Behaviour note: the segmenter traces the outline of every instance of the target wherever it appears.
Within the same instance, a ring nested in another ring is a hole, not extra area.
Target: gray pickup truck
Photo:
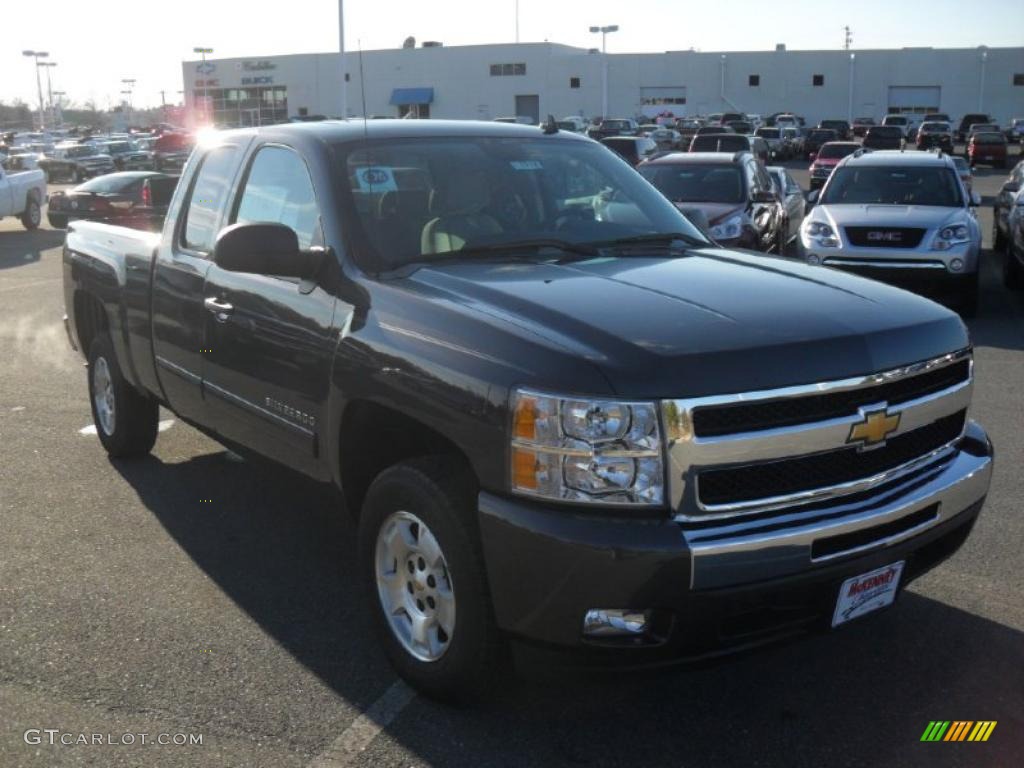
[[[0,164],[0,218],[7,216],[17,216],[27,230],[34,230],[40,225],[42,205],[46,202],[47,188],[44,172],[40,170],[9,171]]]
[[[642,177],[595,141],[555,129],[490,123],[386,120],[308,123],[224,132],[199,144],[188,162],[159,235],[91,222],[71,223],[63,253],[68,335],[88,361],[86,383],[100,442],[113,457],[141,456],[154,446],[161,404],[222,443],[338,486],[358,524],[358,570],[368,618],[396,669],[410,682],[435,697],[463,697],[491,689],[509,641],[533,643],[595,659],[647,665],[743,649],[799,632],[840,628],[894,602],[907,584],[952,554],[968,537],[988,490],[994,452],[985,432],[968,417],[973,383],[972,347],[960,317],[930,301],[858,276],[714,245]]]

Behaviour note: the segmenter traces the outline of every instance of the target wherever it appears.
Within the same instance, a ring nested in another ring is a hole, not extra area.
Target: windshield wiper
[[[612,249],[637,245],[663,245],[669,248],[677,249],[681,242],[684,246],[695,247],[702,247],[708,244],[690,235],[679,233],[658,233],[623,237],[607,241],[587,243],[589,245],[604,249]]]
[[[517,252],[530,252],[530,256],[542,255],[542,251],[550,251],[588,258],[593,258],[601,255],[600,250],[588,243],[578,243],[557,239],[528,239],[530,240],[513,241],[489,244],[473,245],[460,249],[433,254],[425,254],[416,259],[416,263],[434,263],[444,261],[469,260],[492,255],[517,255]]]

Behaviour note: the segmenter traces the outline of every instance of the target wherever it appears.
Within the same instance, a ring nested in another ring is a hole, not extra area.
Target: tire
[[[21,215],[20,220],[25,229],[31,231],[38,229],[40,225],[42,217],[40,202],[34,193],[28,196],[25,210]]]
[[[993,251],[1001,251],[1006,249],[1007,241],[1005,236],[996,224],[993,225]]]
[[[68,222],[68,217],[60,214],[48,214],[47,218],[50,226],[59,229],[66,229]]]
[[[452,703],[465,703],[487,699],[497,675],[505,670],[505,647],[494,620],[476,519],[476,484],[470,471],[460,462],[447,457],[427,457],[392,466],[380,474],[368,489],[359,522],[359,549],[360,579],[373,627],[391,663],[403,679],[429,697]],[[418,644],[411,638],[414,617],[430,622],[423,635],[427,642]]]
[[[1005,258],[1003,268],[1003,282],[1005,287],[1009,289],[1016,290],[1024,289],[1024,270],[1017,259],[1012,242],[1009,242],[1005,250]]]
[[[966,287],[961,295],[958,309],[961,316],[966,319],[976,318],[978,306],[979,281],[980,271],[975,273],[968,282]]]
[[[157,438],[159,409],[156,401],[139,393],[123,377],[110,340],[106,334],[99,334],[93,341],[89,349],[87,372],[90,405],[99,438],[108,455],[115,458],[143,457],[150,452]]]

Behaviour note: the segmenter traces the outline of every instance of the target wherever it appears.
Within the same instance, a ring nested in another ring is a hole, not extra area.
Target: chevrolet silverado
[[[358,518],[359,569],[369,620],[399,674],[430,695],[455,699],[488,690],[512,638],[604,661],[651,665],[747,648],[799,632],[840,628],[894,602],[908,583],[958,550],[976,521],[989,485],[994,452],[984,430],[968,418],[973,381],[971,343],[957,315],[924,298],[843,272],[715,246],[636,172],[598,143],[552,126],[401,120],[296,124],[214,133],[198,145],[185,168],[160,235],[91,222],[70,224],[63,255],[68,338],[86,356],[89,399],[101,444],[112,457],[141,456],[154,447],[160,405],[234,450],[269,458],[341,489],[346,508]]]

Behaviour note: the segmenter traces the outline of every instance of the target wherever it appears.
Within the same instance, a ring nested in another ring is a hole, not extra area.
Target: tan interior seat
[[[469,174],[455,177],[445,188],[436,188],[431,192],[429,205],[430,213],[435,217],[424,226],[421,237],[421,254],[426,255],[458,250],[473,240],[502,232],[502,227],[496,219],[483,211],[489,203],[490,198],[486,177],[482,174]]]

